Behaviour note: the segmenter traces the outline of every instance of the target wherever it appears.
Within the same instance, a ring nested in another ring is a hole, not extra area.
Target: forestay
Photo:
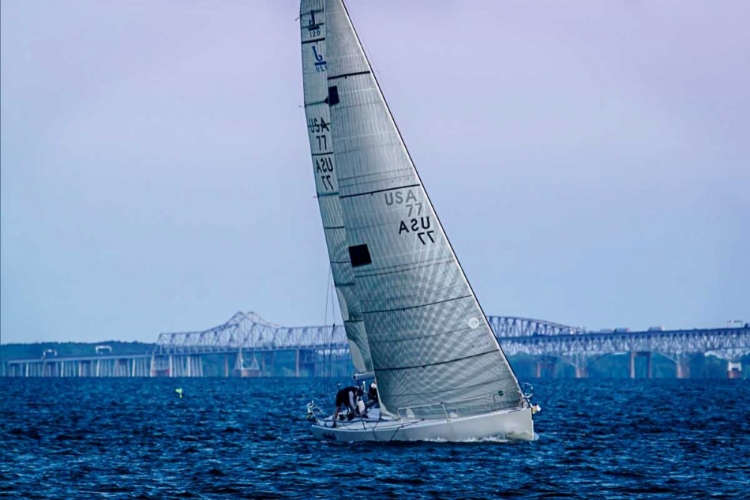
[[[324,8],[324,0],[302,0],[300,15],[304,95],[304,101],[317,195],[333,277],[355,368],[361,372],[372,371],[372,364],[360,306],[354,290],[355,286],[347,249],[345,232],[340,204],[335,158],[332,147],[331,122],[327,100],[326,30]]]
[[[463,415],[519,406],[521,397],[517,381],[491,330],[447,239],[394,122],[344,6],[341,0],[327,0],[326,5],[328,96],[339,192],[347,243],[381,399],[392,413],[425,418],[445,418],[449,410]]]

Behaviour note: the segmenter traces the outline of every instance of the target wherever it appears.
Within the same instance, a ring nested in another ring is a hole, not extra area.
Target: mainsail
[[[325,0],[302,0],[300,15],[304,95],[304,103],[319,206],[326,240],[333,279],[355,368],[361,372],[371,372],[373,368],[359,302],[355,294],[352,270],[347,250],[345,231],[340,203],[335,158],[333,151],[329,108],[326,97],[328,93],[326,51]]]
[[[521,392],[516,379],[454,254],[388,108],[342,0],[327,0],[325,15],[327,42],[327,102],[330,107],[330,124],[338,181],[328,192],[338,190],[347,248],[339,252],[340,240],[336,240],[336,261],[348,251],[378,385],[380,399],[391,412],[430,418],[445,418],[446,404],[460,404],[463,416],[472,405],[478,413],[521,405]],[[322,99],[316,82],[315,95],[306,96],[306,103]],[[483,401],[478,406],[470,401]]]

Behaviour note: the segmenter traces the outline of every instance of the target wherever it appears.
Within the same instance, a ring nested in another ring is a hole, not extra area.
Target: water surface
[[[301,379],[0,379],[0,497],[18,498],[353,498],[368,494],[383,498],[468,498],[505,497],[642,498],[748,497],[750,490],[750,381],[662,380],[559,380],[535,382],[536,400],[544,409],[535,420],[539,441],[508,444],[503,442],[341,444],[313,440],[304,417],[306,403],[323,389],[321,380]],[[183,387],[183,399],[174,391]]]

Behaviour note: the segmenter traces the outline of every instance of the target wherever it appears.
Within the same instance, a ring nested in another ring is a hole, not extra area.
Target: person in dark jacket
[[[343,406],[347,408],[352,418],[357,412],[356,398],[362,396],[363,392],[361,388],[353,386],[338,390],[335,401],[335,410],[333,420],[333,426],[335,427],[338,420],[338,416],[341,408]]]

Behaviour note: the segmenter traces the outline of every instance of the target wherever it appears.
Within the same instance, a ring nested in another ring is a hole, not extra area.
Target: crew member
[[[356,398],[362,396],[363,392],[361,388],[353,386],[338,390],[335,401],[335,410],[333,420],[333,427],[335,427],[338,420],[338,417],[341,407],[344,406],[349,410],[350,418],[352,418],[357,411]]]
[[[373,381],[370,386],[368,393],[368,400],[367,407],[368,409],[377,405],[379,402],[377,390],[377,385],[375,381]]]

